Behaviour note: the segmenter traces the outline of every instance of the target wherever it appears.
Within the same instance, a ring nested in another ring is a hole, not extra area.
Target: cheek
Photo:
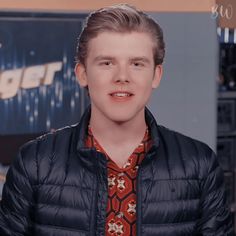
[[[99,100],[103,98],[101,97],[105,94],[106,90],[106,86],[107,87],[103,81],[101,79],[97,78],[90,78],[88,81],[88,88],[90,95],[91,99],[93,99],[93,98],[97,100],[99,99]]]
[[[151,85],[147,86],[147,84],[144,86],[140,86],[136,88],[136,92],[138,96],[137,97],[140,102],[146,103],[149,98],[150,97],[152,92],[152,88]]]
[[[143,90],[144,93],[147,93],[151,91],[153,86],[153,76],[150,75],[145,77],[139,78],[137,85],[137,86],[140,91]]]
[[[145,81],[145,83],[140,84],[137,89],[137,91],[141,94],[140,99],[143,99],[145,103],[146,101],[147,103],[147,101],[151,95],[153,90],[152,85],[152,81],[148,80],[149,81]]]

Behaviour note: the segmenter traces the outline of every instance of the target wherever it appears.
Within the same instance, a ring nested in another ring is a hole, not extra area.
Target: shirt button
[[[121,171],[118,175],[119,177],[124,176],[124,173],[122,172]]]
[[[119,218],[123,218],[124,214],[123,212],[119,212],[118,214],[117,212],[117,217]]]

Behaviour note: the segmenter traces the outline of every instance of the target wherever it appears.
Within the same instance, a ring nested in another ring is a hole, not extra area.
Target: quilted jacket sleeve
[[[0,235],[3,236],[25,236],[30,235],[30,216],[33,208],[32,207],[33,191],[24,161],[23,155],[21,150],[16,158],[13,163],[7,174],[6,181],[5,186],[4,184],[2,199],[0,207]],[[28,151],[24,155],[32,155],[32,151],[30,154]]]
[[[223,173],[217,161],[214,153],[210,150],[208,150],[206,157],[200,165],[200,174],[202,177],[200,183],[202,193],[200,203],[201,204],[200,208],[202,209],[201,218],[198,225],[200,235],[205,236],[234,236],[233,231],[231,215],[227,206],[226,199],[224,181]]]

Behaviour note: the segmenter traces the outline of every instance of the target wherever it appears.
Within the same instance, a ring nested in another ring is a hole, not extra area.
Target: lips
[[[116,99],[125,100],[126,100],[133,96],[134,94],[130,92],[126,91],[115,91],[109,94],[112,98]]]
[[[113,92],[115,93],[111,93],[110,95],[116,97],[129,97],[133,95],[133,94],[126,92]]]

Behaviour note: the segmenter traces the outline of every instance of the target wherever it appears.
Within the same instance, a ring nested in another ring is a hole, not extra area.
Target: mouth
[[[109,94],[111,98],[114,102],[127,102],[131,100],[134,95],[133,93],[126,91],[115,91]]]
[[[115,98],[125,98],[133,96],[135,94],[133,94],[129,92],[113,92],[109,94],[111,96]]]

